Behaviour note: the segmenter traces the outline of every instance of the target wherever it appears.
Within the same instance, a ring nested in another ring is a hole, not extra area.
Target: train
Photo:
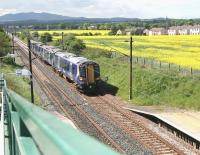
[[[58,48],[51,46],[45,45],[39,42],[33,41],[31,41],[31,51],[38,57],[42,60],[49,65],[53,67],[54,70],[67,79],[75,83],[76,87],[84,91],[96,89],[99,87],[100,80],[100,69],[99,64],[93,61],[83,57],[78,56],[72,53],[66,52]]]

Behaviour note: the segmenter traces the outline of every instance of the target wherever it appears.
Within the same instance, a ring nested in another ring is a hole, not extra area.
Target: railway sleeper
[[[148,141],[155,142],[153,141],[158,142],[159,142],[156,138],[152,137],[146,137],[141,139],[143,139],[143,141]]]
[[[146,131],[140,128],[135,127],[131,127],[131,131],[136,132],[140,132],[141,134],[141,132],[145,133]]]
[[[142,134],[144,134],[139,131],[135,132],[132,132],[132,134],[140,138],[144,138],[144,139],[148,137],[149,136],[142,136]]]
[[[152,142],[153,139],[156,140],[152,137],[145,136],[147,137],[145,137],[143,136],[138,137],[144,141],[147,140],[145,141],[150,141],[150,139],[152,143],[153,141]],[[158,142],[157,140],[156,142]]]
[[[172,150],[170,151],[163,151],[159,152],[159,154],[164,155],[179,155],[177,153]]]
[[[179,154],[173,153],[159,153],[159,155],[177,155]]]
[[[136,136],[142,138],[142,133],[139,131],[132,131],[131,133]]]
[[[124,122],[124,118],[123,118],[119,116],[114,116],[115,119],[119,122],[119,121],[123,123]],[[113,115],[112,116],[113,118]]]
[[[144,133],[143,132],[142,137],[155,137],[151,135],[153,134],[148,133]]]
[[[153,148],[158,151],[160,151],[163,150],[161,151],[166,150],[170,150],[170,148],[164,144],[157,143],[151,143],[152,149]],[[153,144],[153,147],[152,145]]]
[[[144,141],[143,143],[147,145],[148,146],[150,147],[148,148],[153,148],[155,150],[159,151],[161,148],[162,150],[165,149],[166,150],[167,149],[171,149],[165,146],[167,145],[162,144],[162,145],[159,143],[153,143],[149,141],[147,142]]]
[[[125,120],[123,116],[116,114],[111,113],[112,115],[113,116],[119,120],[122,120],[120,121]]]
[[[132,125],[132,122],[128,121],[123,121],[124,125],[125,124],[131,125],[130,124]]]
[[[176,153],[174,150],[170,149],[166,150],[160,150],[158,151],[162,154],[172,154]]]

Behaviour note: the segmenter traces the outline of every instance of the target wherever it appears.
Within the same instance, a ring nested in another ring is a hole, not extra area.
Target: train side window
[[[62,58],[60,63],[62,68],[66,67],[65,66],[63,59]]]
[[[76,66],[74,65],[72,65],[72,74],[74,74],[75,76],[76,72]]]
[[[69,67],[70,69],[69,64],[70,63],[67,63],[66,66],[66,70],[69,71]]]

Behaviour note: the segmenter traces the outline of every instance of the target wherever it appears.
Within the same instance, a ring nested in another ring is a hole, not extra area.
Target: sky
[[[143,18],[143,19],[163,17],[174,18],[200,18],[200,0],[0,0],[0,15],[11,13],[28,12],[45,12],[58,14],[67,16],[78,17],[96,17],[100,18],[105,17],[105,18],[114,17]]]

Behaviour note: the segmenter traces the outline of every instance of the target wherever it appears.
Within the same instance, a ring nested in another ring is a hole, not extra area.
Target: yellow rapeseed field
[[[140,57],[145,57],[161,61],[175,64],[180,65],[184,67],[191,67],[195,69],[200,69],[200,35],[181,35],[177,36],[133,36],[134,43],[133,55]],[[46,32],[52,33],[55,32],[60,33],[64,31],[64,33],[74,33],[78,34],[85,33],[101,33],[101,36],[76,36],[81,39],[85,42],[87,47],[103,49],[110,51],[115,51],[123,53],[129,55],[129,42],[130,36],[109,36],[107,35],[109,31],[105,30],[52,30],[54,31],[39,31],[38,30],[39,34]],[[54,40],[62,38],[59,36],[56,36],[53,38]]]
[[[180,65],[184,67],[191,67],[195,69],[200,69],[200,35],[189,35],[185,36],[133,36],[134,43],[133,55],[140,57],[145,57],[153,59],[171,63]],[[87,46],[88,47],[97,48],[120,52],[125,54],[129,54],[129,38],[131,37],[125,36],[79,36],[80,39],[83,39]]]

